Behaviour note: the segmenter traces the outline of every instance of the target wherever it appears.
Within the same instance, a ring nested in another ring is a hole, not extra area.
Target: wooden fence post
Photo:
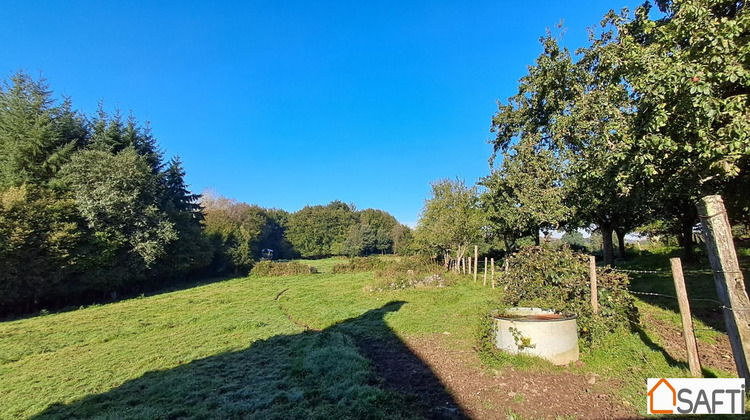
[[[701,221],[711,267],[713,271],[719,299],[723,307],[723,313],[739,377],[745,379],[746,387],[750,388],[750,371],[748,367],[750,362],[750,300],[745,290],[744,280],[735,251],[731,229],[724,205],[720,195],[705,196],[697,205],[698,211]]]
[[[471,266],[472,260],[471,256],[467,257],[467,263],[468,273],[471,274],[472,268]]]
[[[495,287],[495,271],[494,258],[491,258],[491,286],[493,290]]]
[[[596,261],[595,256],[589,256],[590,264],[590,279],[591,297],[591,301],[592,309],[594,314],[598,314],[599,310],[598,301],[598,290],[596,268]]]
[[[488,259],[489,258],[485,257],[484,262],[484,273],[483,282],[483,286],[486,286],[487,282],[487,273]]]
[[[508,273],[509,269],[509,263],[507,257],[504,260],[504,272],[507,273]]]
[[[670,263],[682,321],[683,331],[690,370],[693,377],[700,377],[702,373],[692,319],[681,262],[679,258],[671,258]]]
[[[477,281],[478,269],[478,247],[479,246],[475,245],[474,250],[474,283],[478,282]]]

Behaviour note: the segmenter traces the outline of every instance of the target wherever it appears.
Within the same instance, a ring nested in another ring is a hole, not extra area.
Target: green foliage
[[[554,310],[578,315],[579,337],[587,348],[605,335],[621,327],[628,327],[630,322],[637,322],[637,314],[633,299],[627,290],[628,280],[626,275],[605,270],[597,270],[599,309],[599,315],[593,315],[591,304],[591,293],[589,275],[589,260],[587,255],[577,253],[564,246],[561,250],[553,250],[542,247],[530,247],[508,257],[509,272],[501,273],[499,283],[504,285],[503,304],[509,306],[528,306]]]
[[[564,203],[573,211],[565,221],[569,228],[588,228],[593,225],[602,232],[605,264],[614,264],[613,231],[621,238],[637,226],[662,219],[679,239],[689,259],[693,251],[692,230],[697,221],[695,202],[707,194],[725,194],[737,220],[744,220],[748,207],[745,189],[750,149],[748,92],[750,88],[750,47],[746,33],[750,20],[745,3],[704,0],[658,1],[660,13],[652,11],[649,3],[636,9],[635,14],[610,12],[590,35],[590,44],[577,51],[578,61],[549,34],[542,40],[544,50],[519,83],[518,94],[500,104],[491,129],[497,133],[493,158],[502,150],[505,166],[516,159],[527,173],[539,172],[538,166],[507,153],[517,147],[531,147],[535,153],[550,152],[554,163],[561,168],[561,184],[566,192]],[[488,186],[495,201],[488,200],[493,230],[502,234],[524,224],[524,206],[512,189],[499,180]]]
[[[478,195],[476,187],[467,187],[464,181],[459,179],[454,180],[444,179],[432,183],[431,197],[426,201],[420,217],[415,235],[415,241],[419,249],[425,253],[442,257],[447,268],[452,261],[459,261],[468,250],[468,246],[480,237],[481,229],[485,223],[478,204]]]
[[[280,262],[265,260],[255,264],[250,272],[252,276],[260,277],[281,276],[290,276],[312,274],[318,273],[318,270],[314,267],[294,261],[284,262]]]
[[[384,268],[389,264],[386,260],[378,257],[371,256],[369,257],[357,257],[351,258],[345,263],[338,263],[334,265],[331,272],[335,274],[342,273],[366,272]]]
[[[397,260],[377,269],[374,274],[376,282],[371,288],[372,291],[392,290],[419,287],[443,287],[448,286],[458,280],[459,275],[454,272],[448,272],[443,266],[439,265],[430,259],[422,256],[412,256]]]
[[[342,246],[342,253],[350,257],[362,256],[377,253],[379,246],[379,239],[377,235],[380,231],[376,231],[368,224],[356,224],[350,228],[350,230]]]
[[[70,294],[65,282],[71,274],[76,272],[78,262],[77,248],[80,244],[81,234],[77,227],[77,221],[74,203],[69,199],[56,198],[44,189],[23,186],[10,188],[0,193],[0,314],[16,309],[20,303],[26,304],[21,310],[29,310],[39,304],[49,304],[53,297]]]
[[[493,131],[497,132],[494,157],[499,151],[503,152],[503,168],[483,181],[488,188],[486,203],[494,229],[504,236],[518,237],[539,227],[555,228],[564,223],[569,230],[594,225],[603,232],[605,263],[612,264],[615,258],[611,232],[627,233],[645,218],[646,197],[642,188],[637,188],[628,176],[627,142],[632,131],[633,102],[625,85],[621,83],[622,69],[614,63],[617,52],[606,40],[612,37],[612,32],[604,31],[597,39],[592,32],[592,46],[579,50],[581,59],[574,63],[569,51],[559,46],[557,40],[549,34],[541,40],[545,49],[519,84],[518,94],[508,99],[508,103],[500,106],[493,118]]]
[[[89,125],[83,116],[72,109],[71,101],[66,98],[58,106],[44,80],[36,81],[24,73],[17,73],[0,90],[0,195],[3,199],[4,234],[0,234],[3,270],[0,313],[31,311],[45,305],[55,306],[112,296],[118,291],[131,291],[137,287],[153,287],[200,270],[207,265],[212,251],[199,226],[202,215],[196,196],[188,191],[179,159],[174,159],[165,167],[162,154],[148,128],[140,126],[132,115],[123,120],[118,111],[112,117],[101,108]]]
[[[137,255],[143,262],[144,268],[148,268],[164,255],[166,245],[177,238],[177,233],[167,215],[160,207],[158,192],[158,178],[153,173],[145,157],[137,154],[135,150],[128,148],[114,155],[96,150],[88,150],[77,153],[63,169],[63,179],[74,197],[77,208],[98,241],[116,254],[124,254],[124,258]],[[122,265],[125,261],[112,261],[113,265]]]
[[[368,227],[372,232],[373,236],[372,243],[368,249],[364,247],[364,252],[359,255],[366,255],[369,253],[374,253],[389,254],[393,252],[395,239],[393,235],[394,231],[399,224],[396,218],[385,211],[374,209],[366,209],[358,212],[359,220],[359,225],[363,227]]]
[[[601,232],[597,231],[592,231],[588,241],[588,246],[591,252],[597,253],[601,251],[603,247],[603,238]]]
[[[588,249],[588,244],[582,233],[576,230],[569,232],[565,232],[561,238],[561,242],[568,244],[572,249],[576,250],[583,251]]]
[[[184,181],[185,173],[179,157],[174,157],[169,163],[161,178],[161,183],[164,187],[161,192],[162,207],[165,211],[177,234],[177,238],[166,245],[164,254],[169,257],[161,259],[157,262],[156,272],[168,277],[178,277],[202,270],[212,262],[213,250],[208,237],[203,231],[202,224],[204,217],[203,209],[199,203],[201,196],[190,191]]]
[[[62,105],[55,105],[52,94],[44,80],[34,80],[23,72],[19,72],[6,81],[0,91],[0,190],[13,186],[18,187],[25,183],[36,184],[44,184],[48,182],[86,138],[83,118],[71,109],[70,100],[65,100]]]
[[[391,229],[391,237],[393,241],[393,252],[399,255],[410,255],[414,250],[414,234],[411,228],[405,225],[397,224]]]
[[[158,148],[156,141],[151,134],[149,126],[141,127],[131,113],[124,122],[120,111],[116,110],[114,115],[107,114],[100,102],[98,113],[92,120],[90,138],[87,144],[88,148],[110,154],[117,154],[128,148],[135,150],[137,154],[145,159],[155,174],[161,171],[163,164],[163,154]]]
[[[550,150],[538,150],[531,144],[523,141],[512,148],[512,154],[505,153],[501,169],[484,178],[480,183],[488,189],[482,196],[482,207],[486,210],[490,225],[492,235],[502,237],[508,250],[514,250],[517,240],[525,236],[532,236],[538,244],[540,229],[546,232],[557,229],[570,214],[570,210],[564,203],[565,193],[562,187],[563,169],[560,162]]]
[[[576,82],[576,74],[570,52],[565,48],[560,48],[555,38],[549,33],[541,41],[543,48],[543,53],[539,55],[534,64],[528,67],[528,74],[520,79],[518,92],[505,103],[498,103],[498,112],[492,117],[492,132],[497,133],[494,142],[493,158],[500,151],[507,152],[515,142],[525,145],[539,145],[541,149],[554,150],[564,144],[569,134],[568,129],[573,123],[570,110],[573,100],[582,91]]]
[[[620,48],[621,57],[628,65],[627,81],[638,94],[638,116],[634,155],[639,168],[655,183],[669,178],[675,183],[680,179],[691,182],[712,177],[722,179],[739,173],[738,161],[750,152],[750,120],[747,113],[750,106],[747,90],[750,86],[750,50],[746,33],[749,21],[746,3],[709,0],[676,0],[659,4],[664,15],[657,20],[651,18],[648,5],[638,9],[634,21],[623,21],[611,17],[621,36],[616,40]]]
[[[281,210],[275,209],[265,209],[255,205],[251,205],[206,192],[202,198],[201,203],[205,209],[205,217],[203,221],[206,233],[213,244],[214,254],[211,265],[215,273],[235,274],[246,273],[252,268],[255,261],[261,259],[262,249],[274,249],[274,258],[290,258],[296,254],[285,237],[285,231],[289,214]]]
[[[602,33],[587,51],[601,74],[607,75],[612,89],[618,89],[630,98],[629,116],[617,129],[608,129],[607,143],[602,152],[615,156],[621,185],[644,196],[652,213],[646,220],[634,220],[632,226],[661,219],[672,227],[671,234],[679,235],[688,260],[693,255],[692,227],[698,222],[695,201],[708,194],[732,193],[737,185],[731,181],[742,173],[750,146],[747,90],[750,86],[749,44],[745,33],[749,21],[745,2],[727,2],[708,0],[677,0],[658,2],[661,13],[655,12],[648,3],[636,9],[634,19],[626,14],[609,13],[602,23]],[[608,113],[593,112],[590,120],[596,125],[610,119]],[[600,101],[609,106],[618,105],[617,100]],[[735,200],[733,207],[745,207]]]
[[[286,234],[287,238],[297,252],[304,258],[319,257],[335,255],[342,255],[343,245],[351,228],[356,223],[356,215],[348,205],[339,201],[334,201],[325,206],[307,206],[291,215],[288,222]]]

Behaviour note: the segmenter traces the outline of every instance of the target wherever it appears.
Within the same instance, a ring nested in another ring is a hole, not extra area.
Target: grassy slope
[[[326,274],[281,278],[248,278],[236,279],[166,294],[0,324],[0,418],[43,416],[55,418],[96,415],[101,418],[206,417],[239,417],[251,414],[264,418],[313,417],[415,417],[405,397],[383,391],[372,376],[366,359],[359,354],[352,338],[359,335],[399,336],[448,332],[453,346],[469,349],[473,344],[480,314],[498,294],[469,281],[444,289],[410,289],[377,293],[364,292],[366,286],[373,283],[371,272],[339,275]],[[646,377],[689,375],[684,364],[670,359],[659,349],[657,337],[647,330],[644,334],[626,333],[612,335],[592,353],[581,355],[585,365],[580,371],[594,371],[604,376],[623,380],[623,399],[639,407],[643,406]],[[639,302],[642,311],[651,311],[665,318],[677,320],[670,309]],[[279,302],[292,318],[324,333],[312,333],[290,321],[279,306]],[[561,370],[541,363],[531,364],[530,369]],[[336,260],[311,261],[311,265],[332,265]],[[401,307],[385,306],[394,301],[406,302]],[[277,303],[276,295],[287,288]]]
[[[49,414],[60,417],[92,414],[93,406],[114,413],[133,402],[119,401],[103,406],[102,401],[82,398],[103,393],[155,371],[178,370],[203,358],[203,365],[237,364],[236,358],[254,359],[241,365],[246,369],[266,368],[271,370],[257,378],[257,384],[241,384],[231,378],[224,379],[244,389],[230,390],[238,401],[252,397],[260,383],[265,390],[253,400],[278,397],[278,389],[298,387],[299,394],[312,393],[299,398],[316,399],[315,389],[328,387],[321,384],[298,384],[306,372],[293,372],[300,364],[311,363],[296,353],[313,349],[330,353],[338,362],[343,356],[337,352],[345,351],[355,366],[363,362],[345,335],[338,332],[320,343],[320,337],[306,337],[303,329],[290,321],[274,299],[284,289],[290,289],[279,299],[290,315],[314,328],[323,329],[382,307],[390,301],[400,300],[410,302],[396,312],[383,314],[386,322],[401,333],[415,333],[419,331],[443,331],[449,328],[468,332],[474,318],[449,317],[450,325],[438,325],[443,313],[475,314],[476,308],[470,303],[487,292],[467,286],[440,290],[402,291],[372,294],[363,292],[363,287],[372,281],[372,274],[320,275],[283,278],[236,279],[166,294],[0,324],[0,418],[33,416],[53,404],[73,404],[73,411],[58,407]],[[181,394],[190,393],[190,386],[205,391],[206,384],[199,383],[187,371],[159,383],[180,389]],[[279,400],[236,409],[243,413],[262,412],[267,416],[290,414]],[[161,411],[154,411],[156,404],[144,411],[130,413],[122,417],[151,417],[180,413],[180,407],[168,404],[169,394],[164,394]],[[383,415],[399,407],[399,401],[374,387],[370,392],[375,400],[386,398]],[[201,415],[222,402],[209,401],[198,404],[184,415]],[[304,416],[326,414],[326,408],[315,404]],[[362,377],[347,386],[367,387],[373,378]],[[356,376],[369,371],[365,364],[342,376]],[[134,393],[120,392],[116,397],[127,401]],[[372,326],[361,323],[342,327],[368,329]],[[198,373],[215,367],[200,365]],[[279,352],[263,349],[277,347]],[[326,364],[320,360],[312,366]]]

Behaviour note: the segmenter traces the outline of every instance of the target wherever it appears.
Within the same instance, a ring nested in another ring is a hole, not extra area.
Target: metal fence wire
[[[713,308],[701,308],[704,309],[717,309],[733,311],[750,311],[750,308],[734,308],[724,305],[720,300],[705,298],[690,298],[689,302],[706,302],[715,303],[720,304]],[[671,274],[671,270],[632,270],[608,267],[607,270],[629,274]],[[640,291],[628,289],[621,289],[633,295],[652,296],[679,300],[676,296],[661,293]],[[746,269],[741,269],[741,271],[732,271],[728,272],[716,270],[683,270],[683,274],[702,274],[702,275],[718,273],[730,273],[742,274],[742,271],[750,271]],[[603,289],[614,290],[610,288],[605,288]]]

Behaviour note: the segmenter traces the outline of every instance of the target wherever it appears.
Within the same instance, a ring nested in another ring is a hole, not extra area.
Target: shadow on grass
[[[687,362],[674,359],[663,347],[654,342],[642,328],[638,327],[634,327],[633,330],[637,333],[644,344],[652,350],[660,352],[669,366],[689,370],[689,365]],[[702,367],[702,374],[704,378],[716,378],[716,375],[712,372]]]
[[[462,419],[467,417],[429,367],[410,351],[386,324],[384,318],[387,313],[398,311],[405,302],[392,302],[321,331],[307,331],[294,335],[278,336],[255,342],[245,350],[213,356],[167,370],[149,372],[105,393],[87,396],[69,404],[54,404],[34,419],[103,418],[153,419],[158,418],[248,418],[271,419],[309,418],[404,419],[421,418]]]

